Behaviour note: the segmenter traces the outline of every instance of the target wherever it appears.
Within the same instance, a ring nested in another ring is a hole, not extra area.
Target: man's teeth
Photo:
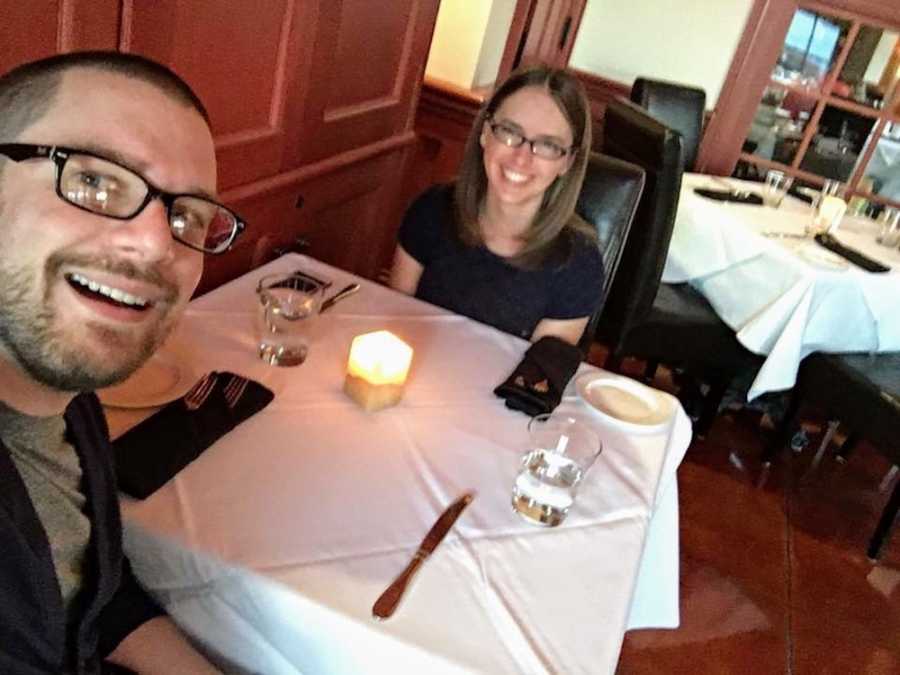
[[[503,174],[506,179],[512,182],[523,182],[527,180],[529,176],[517,172],[506,169],[504,169]]]
[[[147,299],[127,293],[119,289],[100,284],[79,274],[72,274],[70,277],[71,280],[87,288],[93,292],[101,294],[111,298],[116,301],[125,304],[140,307],[146,306],[149,302]]]

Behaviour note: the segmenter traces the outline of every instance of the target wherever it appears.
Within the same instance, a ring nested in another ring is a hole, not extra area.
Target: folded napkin
[[[889,271],[891,268],[869,257],[857,250],[844,245],[831,235],[826,233],[816,235],[815,240],[818,244],[856,265],[870,272],[877,273]]]
[[[259,383],[249,380],[239,397],[226,397],[226,389],[237,375],[226,372],[217,372],[215,384],[206,399],[196,410],[189,410],[183,398],[172,402],[115,440],[113,444],[119,488],[128,495],[139,498],[146,498],[173,477],[222,436],[265,407],[275,397],[270,390]],[[233,385],[228,391],[232,395],[235,389]]]
[[[507,407],[533,415],[552,412],[559,404],[565,387],[577,369],[582,359],[582,353],[579,348],[555,337],[545,336],[529,347],[520,363],[508,378],[494,390],[495,395],[505,399]]]
[[[788,194],[795,198],[810,204],[812,204],[815,198],[806,191],[809,188],[804,188],[800,186],[792,185],[788,190]]]
[[[720,201],[734,202],[751,205],[763,205],[763,200],[759,195],[749,192],[736,192],[729,190],[718,190],[702,188],[695,188],[694,192],[703,197]]]

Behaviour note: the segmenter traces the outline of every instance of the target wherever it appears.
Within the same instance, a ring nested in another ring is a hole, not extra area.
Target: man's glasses
[[[45,157],[56,164],[56,193],[63,201],[86,211],[118,220],[129,220],[137,216],[154,198],[159,198],[165,207],[172,236],[177,241],[193,249],[212,254],[219,254],[228,250],[245,225],[238,215],[219,203],[204,197],[191,194],[166,192],[156,187],[139,174],[121,164],[86,151],[63,147],[26,144],[0,144],[0,154],[17,162]]]
[[[493,135],[499,142],[508,147],[518,147],[525,143],[529,143],[532,154],[543,159],[556,160],[571,152],[572,148],[567,148],[548,140],[542,139],[529,139],[514,128],[504,122],[496,122],[489,118],[487,123]]]

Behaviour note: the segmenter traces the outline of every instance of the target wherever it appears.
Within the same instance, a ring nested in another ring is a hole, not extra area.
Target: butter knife
[[[330,297],[324,300],[320,308],[319,313],[323,313],[329,309],[335,304],[341,300],[357,292],[360,288],[360,284],[354,283],[345,287]]]
[[[392,615],[397,607],[410,581],[422,564],[436,548],[474,497],[473,493],[466,493],[451,504],[441,515],[426,535],[412,559],[406,567],[375,602],[372,609],[373,617],[378,620],[386,619]]]

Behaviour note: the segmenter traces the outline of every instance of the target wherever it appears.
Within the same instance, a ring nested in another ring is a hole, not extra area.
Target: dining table
[[[576,380],[603,371],[582,362],[555,412],[584,419],[601,437],[603,451],[580,485],[577,498],[563,524],[550,528],[529,523],[511,508],[511,489],[529,443],[527,415],[510,409],[492,391],[521,361],[529,342],[300,254],[288,254],[194,299],[163,351],[193,379],[210,370],[227,370],[255,380],[275,393],[271,404],[223,436],[146,500],[122,497],[125,551],[139,580],[206,654],[226,672],[279,674],[462,673],[613,673],[626,630],[679,626],[678,467],[691,440],[691,424],[674,396],[669,418],[644,428],[599,413],[579,395]],[[317,317],[306,362],[294,367],[271,366],[257,356],[254,288],[264,274],[298,271],[326,280],[333,291],[356,281],[362,289]],[[350,344],[355,335],[387,328],[414,348],[412,363],[402,400],[393,407],[367,413],[342,390]],[[392,618],[374,621],[371,605],[413,557],[422,538],[449,503],[469,491],[475,498],[418,573]],[[105,407],[112,435],[119,435],[154,412],[134,401],[130,408]]]
[[[747,392],[748,402],[766,393],[792,389],[801,360],[814,351],[837,353],[900,351],[900,314],[897,300],[900,296],[900,250],[878,244],[879,224],[868,217],[845,215],[834,235],[839,242],[890,268],[885,272],[870,272],[822,247],[806,230],[813,217],[812,205],[789,194],[779,207],[711,199],[694,192],[698,188],[762,195],[761,183],[688,173],[684,174],[670,247],[662,276],[662,283],[689,283],[705,297],[719,317],[733,330],[742,346],[766,358]]]

